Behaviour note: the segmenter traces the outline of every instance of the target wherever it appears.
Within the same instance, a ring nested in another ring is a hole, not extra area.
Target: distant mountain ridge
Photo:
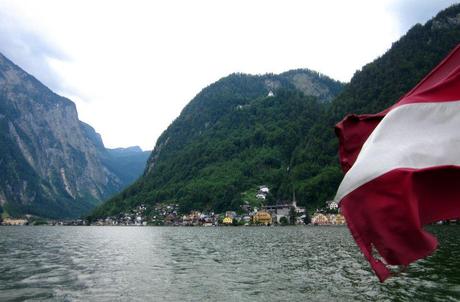
[[[102,217],[117,214],[131,209],[140,204],[152,205],[161,202],[178,202],[184,211],[192,209],[237,210],[242,203],[245,195],[251,187],[262,184],[270,185],[274,200],[290,199],[294,190],[299,204],[314,209],[333,197],[343,175],[339,167],[337,156],[338,144],[333,131],[334,125],[349,113],[374,113],[384,109],[395,102],[412,87],[460,42],[460,5],[453,5],[423,25],[415,25],[382,56],[358,71],[342,91],[342,84],[333,84],[324,90],[334,91],[327,98],[318,87],[307,90],[311,81],[296,83],[296,79],[302,79],[294,71],[279,75],[254,76],[234,74],[220,80],[204,89],[185,107],[180,115],[160,137],[149,159],[145,175],[131,186],[93,211],[92,217]],[[328,79],[317,74],[315,80]],[[275,97],[267,97],[270,90],[274,92]]]
[[[111,152],[114,155],[121,156],[125,156],[144,152],[139,146],[130,146],[132,147],[120,148],[112,148],[114,149],[107,148],[107,150]],[[150,151],[145,151],[145,152],[149,152]]]
[[[132,183],[141,175],[143,174],[147,160],[151,152],[152,151],[144,151],[138,146],[134,146],[123,148],[122,147],[113,149],[107,148],[104,145],[100,134],[95,131],[93,127],[83,122],[81,122],[84,131],[86,135],[97,149],[98,157],[105,168],[106,168],[118,178],[123,188]]]
[[[75,104],[69,100],[54,93],[32,76],[28,74],[5,57],[0,53],[0,211],[14,216],[30,214],[46,217],[75,217],[86,213],[104,199],[119,191],[128,184],[127,179],[133,179],[132,175],[126,178],[122,171],[113,169],[104,163],[110,157],[110,151],[106,151],[99,134],[89,125],[79,121]]]
[[[131,146],[133,147],[109,149],[106,149],[105,156],[101,156],[103,164],[111,171],[116,174],[125,186],[132,183],[142,175],[146,166],[147,161],[151,152],[152,151],[144,151],[138,146]]]

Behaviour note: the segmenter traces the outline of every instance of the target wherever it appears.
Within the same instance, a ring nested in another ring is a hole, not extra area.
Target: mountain
[[[293,193],[288,182],[284,181],[289,178],[289,167],[292,155],[297,145],[302,142],[312,125],[323,117],[326,106],[343,88],[343,84],[318,73],[303,68],[276,75],[271,74],[261,75],[232,74],[203,89],[183,110],[180,115],[159,138],[149,160],[144,176],[130,187],[98,209],[96,215],[116,214],[124,210],[142,203],[153,204],[157,202],[179,202],[183,211],[199,208],[222,210],[238,207],[244,194],[258,185],[267,184],[276,190],[283,186],[287,198]]]
[[[85,134],[96,148],[98,156],[103,166],[108,169],[108,171],[117,177],[120,182],[122,188],[123,188],[131,184],[140,176],[141,176],[145,168],[147,160],[151,152],[152,151],[144,151],[138,146],[133,146],[125,148],[114,148],[116,149],[105,148],[101,136],[89,125],[83,122],[80,122],[83,130]]]
[[[273,201],[287,199],[295,192],[299,204],[314,209],[333,197],[343,176],[337,160],[338,143],[334,133],[334,125],[349,113],[376,113],[394,103],[408,91],[460,42],[460,5],[455,5],[443,11],[424,25],[418,24],[412,28],[383,55],[357,72],[342,91],[342,85],[316,73],[293,71],[278,75],[255,76],[234,74],[224,78],[204,89],[186,106],[180,115],[160,137],[149,159],[146,172],[137,182],[96,209],[90,217],[100,217],[118,214],[141,204],[151,205],[160,202],[178,202],[184,212],[193,209],[236,210],[258,184],[270,185]],[[266,96],[271,89],[275,97]],[[302,78],[309,78],[308,83],[302,82]],[[325,98],[323,91],[330,91]]]
[[[75,104],[69,100],[54,93],[37,80],[0,54],[0,212],[14,216],[29,214],[45,217],[75,217],[86,213],[93,208],[102,200],[107,198],[127,185],[134,177],[133,173],[139,172],[138,168],[125,173],[117,161],[124,159],[111,154],[111,150],[105,149],[100,136],[91,126],[79,121]],[[141,161],[137,153],[133,162]]]
[[[144,171],[145,167],[151,151],[143,151],[140,147],[136,146],[125,148],[105,149],[105,155],[101,157],[104,165],[119,178],[124,186],[126,186],[132,183],[141,176]]]

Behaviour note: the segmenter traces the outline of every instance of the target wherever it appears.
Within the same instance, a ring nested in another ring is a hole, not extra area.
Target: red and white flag
[[[349,115],[336,126],[336,132],[340,141],[340,160],[343,169],[346,173],[335,197],[346,219],[349,228],[356,242],[379,278],[382,282],[391,275],[387,265],[407,265],[416,260],[430,255],[437,248],[437,239],[422,228],[425,225],[441,220],[460,218],[460,44],[432,71],[413,89],[394,105],[381,113],[370,115]],[[373,254],[376,250],[383,260],[376,259]]]

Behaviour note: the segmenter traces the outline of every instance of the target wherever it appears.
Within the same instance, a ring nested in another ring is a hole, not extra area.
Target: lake
[[[379,283],[353,241],[346,227],[181,227],[0,227],[0,301],[236,301],[460,301],[460,226],[431,226],[430,231],[438,236],[441,247],[433,256],[413,264],[401,276],[389,279],[385,284]]]

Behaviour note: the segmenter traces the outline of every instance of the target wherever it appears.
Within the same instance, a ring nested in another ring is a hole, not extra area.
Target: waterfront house
[[[167,214],[164,219],[164,224],[167,225],[173,225],[177,219],[176,220],[177,216],[173,214]]]
[[[182,225],[186,226],[191,225],[192,225],[192,218],[188,215],[183,215],[182,220]]]
[[[244,215],[242,218],[242,219],[245,223],[249,223],[251,220],[251,216],[247,215]]]
[[[280,223],[280,219],[283,217],[287,217],[289,221],[289,217],[291,206],[290,204],[285,203],[283,204],[279,204],[263,206],[262,209],[267,212],[270,213],[273,219],[273,223]]]
[[[329,224],[336,225],[344,225],[345,223],[345,219],[343,215],[341,214],[329,214],[328,216]]]
[[[261,224],[270,225],[272,224],[272,216],[266,211],[258,211],[253,217],[253,222],[257,224]]]
[[[233,219],[230,217],[225,217],[223,220],[223,224],[227,225],[231,225],[233,223]]]
[[[346,223],[345,218],[342,214],[324,214],[316,212],[312,218],[312,224],[317,225],[343,225]]]
[[[235,211],[226,211],[225,215],[226,217],[230,217],[230,218],[234,219],[237,215]]]
[[[21,219],[5,218],[2,223],[4,225],[16,226],[21,225],[25,225],[29,222],[25,219]]]
[[[312,224],[315,225],[326,225],[330,224],[327,216],[321,213],[315,213],[311,220]]]
[[[305,214],[305,208],[301,207],[298,207],[296,202],[295,199],[291,203],[287,202],[286,202],[279,204],[263,206],[262,209],[268,212],[272,215],[273,219],[273,223],[280,223],[280,219],[285,216],[288,220],[290,223],[291,217],[291,212],[293,209],[296,214],[296,216],[299,215],[299,216]]]

